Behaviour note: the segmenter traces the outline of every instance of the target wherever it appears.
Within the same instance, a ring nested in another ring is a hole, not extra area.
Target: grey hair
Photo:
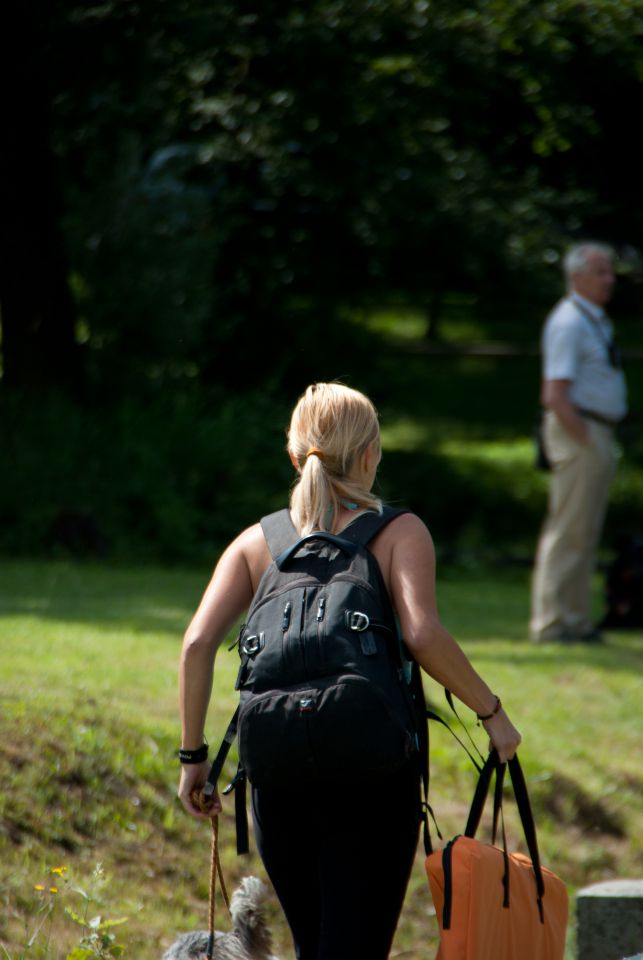
[[[563,271],[568,282],[574,274],[587,272],[589,267],[588,258],[590,254],[596,252],[605,256],[612,262],[615,256],[613,248],[604,243],[587,241],[573,245],[566,253],[563,260]]]

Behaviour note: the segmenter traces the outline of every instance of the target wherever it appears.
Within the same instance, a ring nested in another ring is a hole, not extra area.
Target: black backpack
[[[405,510],[385,508],[382,514],[364,512],[337,536],[321,531],[299,538],[286,509],[267,516],[260,522],[273,559],[262,578],[237,641],[241,661],[236,685],[241,699],[211,770],[206,791],[212,794],[232,740],[238,735],[240,765],[232,787],[243,786],[246,776],[254,787],[288,791],[322,782],[354,783],[393,773],[426,744],[426,714],[419,667],[407,657],[398,635],[396,621],[378,563],[366,547],[381,529]],[[245,843],[239,836],[239,814],[246,801],[236,790],[238,847]]]

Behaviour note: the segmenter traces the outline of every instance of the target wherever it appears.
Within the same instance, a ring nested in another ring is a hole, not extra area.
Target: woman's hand
[[[484,727],[490,738],[491,746],[497,750],[500,761],[504,762],[513,758],[522,739],[520,734],[513,725],[504,711],[502,708],[487,720],[482,721]]]
[[[209,819],[219,814],[223,808],[217,791],[212,795],[206,810],[202,809],[199,800],[201,792],[207,781],[209,766],[208,760],[198,764],[183,764],[181,768],[181,774],[178,792],[178,796],[183,806],[188,813],[198,819]]]

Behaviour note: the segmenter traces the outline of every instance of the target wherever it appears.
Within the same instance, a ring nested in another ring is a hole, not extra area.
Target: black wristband
[[[502,705],[500,698],[496,696],[496,704],[492,712],[486,715],[476,715],[479,721],[485,721],[492,718],[494,716],[500,711]]]
[[[180,748],[178,751],[178,757],[181,764],[196,764],[204,762],[208,757],[208,746],[207,742],[204,742],[201,747],[195,750]]]

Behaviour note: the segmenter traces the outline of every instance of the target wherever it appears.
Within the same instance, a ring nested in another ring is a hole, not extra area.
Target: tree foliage
[[[39,171],[53,165],[60,204],[46,203],[30,224],[32,236],[57,236],[50,259],[58,286],[70,284],[74,308],[48,300],[69,353],[82,345],[89,380],[112,384],[118,370],[128,386],[190,378],[242,388],[248,383],[283,382],[315,352],[315,367],[336,354],[342,309],[394,298],[418,304],[437,315],[444,290],[471,290],[487,303],[544,288],[561,246],[584,233],[635,245],[641,235],[640,152],[631,139],[632,120],[643,108],[643,0],[474,0],[322,0],[284,4],[193,0],[111,0],[95,5],[56,0],[39,11],[40,28],[25,19],[20,36],[32,45],[31,65],[14,92],[16,126],[37,92],[43,112],[39,140],[11,140],[11,189],[17,198],[37,198]],[[19,275],[26,301],[28,272],[43,275],[43,264],[20,245],[9,257],[1,289],[7,382],[12,373],[9,343],[28,335],[29,323],[16,320],[8,277]],[[77,344],[64,335],[72,316]],[[69,367],[59,363],[60,379],[70,379]],[[35,71],[39,55],[47,70]]]
[[[378,404],[399,409],[404,377],[377,362],[383,350],[353,318],[390,302],[425,312],[432,336],[447,319],[442,306],[453,290],[475,304],[477,318],[509,315],[522,324],[530,309],[538,317],[560,290],[559,252],[573,238],[595,236],[625,248],[642,246],[641,151],[632,131],[643,108],[643,0],[294,0],[289,4],[243,0],[35,0],[15,7],[3,63],[10,68],[2,165],[0,447],[11,466],[0,482],[1,549],[32,551],[56,538],[57,525],[72,523],[71,540],[96,540],[93,517],[116,553],[133,543],[167,557],[188,555],[229,535],[276,495],[280,504],[290,473],[278,455],[291,398],[309,380],[345,376],[375,392]],[[445,464],[427,456],[392,459],[418,510],[438,498],[447,536],[496,514],[499,501],[508,527],[523,524],[521,509],[490,473],[487,494],[478,475],[467,493]]]

